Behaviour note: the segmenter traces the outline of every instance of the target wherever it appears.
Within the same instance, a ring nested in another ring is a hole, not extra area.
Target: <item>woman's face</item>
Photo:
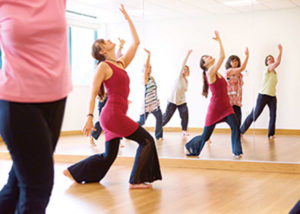
[[[204,66],[208,68],[215,63],[215,59],[211,56],[204,56],[203,59],[205,63]]]
[[[233,68],[237,68],[239,63],[237,59],[235,58],[231,60],[230,63],[231,67]]]
[[[183,73],[184,76],[189,76],[189,68],[186,66],[184,66]]]
[[[269,65],[275,62],[273,56],[268,56],[267,59],[267,65]]]
[[[102,40],[100,44],[99,44],[101,49],[100,54],[104,54],[112,50],[114,50],[115,46],[115,43],[114,43],[109,40],[103,40],[103,42]]]

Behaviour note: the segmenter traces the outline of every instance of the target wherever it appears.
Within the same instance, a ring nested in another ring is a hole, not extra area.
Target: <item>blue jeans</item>
[[[58,101],[45,103],[17,103],[0,100],[0,133],[9,151],[13,161],[12,167],[9,173],[9,177],[7,183],[0,192],[0,213],[6,214],[21,213],[31,213],[40,214],[44,213],[47,205],[49,201],[53,185],[54,176],[53,155],[59,136],[64,112],[66,99],[63,99]]]
[[[157,109],[151,112],[155,117],[156,118],[155,135],[156,139],[159,139],[163,137],[162,122],[162,113],[160,107],[157,108]],[[149,114],[149,112],[145,112],[144,114],[140,115],[140,118],[138,122],[137,123],[142,126],[144,125],[147,118]]]
[[[232,106],[235,113],[236,118],[238,123],[238,127],[242,126],[241,125],[241,117],[242,119],[241,107],[239,106],[234,105]]]
[[[241,133],[244,134],[248,129],[254,120],[255,122],[258,117],[259,117],[263,110],[266,105],[268,105],[270,112],[270,116],[268,132],[268,137],[275,135],[276,112],[277,106],[277,100],[276,96],[271,96],[267,95],[259,94],[257,100],[255,110],[254,108],[250,114],[249,114],[241,127]]]
[[[201,152],[204,146],[206,141],[210,138],[215,127],[217,123],[224,122],[225,122],[230,126],[231,130],[232,151],[234,155],[238,155],[243,154],[241,145],[240,136],[240,132],[235,115],[231,114],[226,117],[220,121],[214,124],[209,126],[205,126],[202,135],[198,136],[195,137],[188,142],[185,146],[186,148],[189,152],[188,156],[198,156]]]
[[[178,108],[181,119],[181,126],[183,131],[186,131],[188,126],[188,120],[189,118],[187,105],[186,103],[179,105],[174,104],[169,102],[167,106],[166,111],[163,115],[162,124],[164,126],[168,123],[171,118],[176,110]]]
[[[102,131],[102,126],[101,128],[100,123],[101,122],[97,121],[94,126],[94,127],[96,130],[97,131],[92,131],[91,135],[92,135],[93,138],[97,140],[99,137]],[[98,106],[99,118],[103,107],[105,106],[107,100],[107,96],[103,101],[104,102],[99,101],[98,104]]]
[[[151,182],[162,179],[159,163],[158,157],[154,141],[152,137],[146,130],[141,127],[139,127],[134,133],[126,137],[131,140],[136,141],[139,145],[137,149],[136,155],[129,182],[132,184],[137,184],[147,182]],[[68,168],[74,179],[79,183],[86,183],[97,182],[101,181],[108,171],[116,158],[118,153],[120,138],[116,138],[105,142],[105,153],[93,155],[73,165]]]

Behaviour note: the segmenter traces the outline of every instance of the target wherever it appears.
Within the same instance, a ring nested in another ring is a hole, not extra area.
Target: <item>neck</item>
[[[108,52],[105,58],[106,58],[106,60],[114,62],[118,62],[117,61],[116,55],[112,52]]]
[[[111,58],[107,57],[106,60],[109,61],[116,62],[118,61],[114,58]]]

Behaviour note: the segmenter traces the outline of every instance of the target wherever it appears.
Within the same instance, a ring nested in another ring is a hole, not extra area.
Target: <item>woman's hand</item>
[[[92,117],[88,117],[83,128],[83,130],[82,130],[84,135],[87,136],[91,136],[92,131],[96,131],[96,129],[94,127],[93,121]]]
[[[213,37],[214,40],[219,41],[221,40],[219,34],[219,32],[217,31],[213,32],[215,33],[215,37]]]
[[[245,50],[245,55],[248,56],[249,56],[249,51],[247,46]]]
[[[150,51],[148,49],[144,48],[144,51],[148,54],[150,54]]]
[[[121,6],[120,10],[124,16],[125,19],[127,20],[131,19],[130,18],[125,9],[123,4],[121,4]]]
[[[278,48],[281,53],[282,50],[282,45],[280,44],[278,44]]]

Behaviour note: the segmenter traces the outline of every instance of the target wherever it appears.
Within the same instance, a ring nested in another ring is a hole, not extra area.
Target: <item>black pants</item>
[[[179,105],[174,104],[169,102],[167,106],[166,111],[163,115],[162,125],[165,126],[169,121],[173,115],[177,108],[178,108],[181,119],[181,126],[183,131],[186,131],[188,126],[188,118],[189,118],[187,105],[186,103]]]
[[[94,129],[95,127],[96,131],[93,130],[91,134],[92,137],[97,140],[99,137],[102,131],[102,128],[100,124],[99,120],[94,124]],[[101,112],[106,103],[107,99],[107,97],[102,101],[104,102],[99,101],[98,103],[98,107],[99,117],[100,117]]]
[[[7,183],[0,192],[0,213],[6,214],[23,213],[31,213],[40,214],[44,213],[50,197],[53,185],[54,176],[53,155],[59,136],[64,112],[66,99],[63,99],[55,102],[43,103],[17,103],[0,100],[0,133],[7,146],[13,161],[13,165],[10,171]]]
[[[155,132],[155,136],[157,140],[163,137],[162,122],[162,113],[160,109],[160,107],[158,107],[158,108],[151,112],[155,117],[156,121]],[[137,123],[142,126],[144,125],[147,118],[149,114],[149,112],[145,112],[145,113],[140,115],[140,118],[138,122]]]
[[[159,179],[162,179],[157,153],[153,138],[146,130],[141,127],[139,127],[135,132],[126,138],[136,141],[140,145],[137,149],[136,155],[129,182],[132,184],[137,184],[147,182],[152,182]],[[68,169],[73,177],[78,183],[82,183],[99,182],[104,177],[116,158],[118,153],[120,138],[118,138],[105,142],[105,152],[101,154],[97,154],[89,157],[69,167]]]
[[[241,133],[244,134],[248,129],[254,120],[255,122],[258,117],[259,117],[263,110],[266,105],[268,105],[270,112],[270,117],[268,131],[268,137],[275,135],[276,112],[277,106],[277,100],[276,96],[271,96],[260,94],[259,94],[257,99],[256,106],[248,116],[241,127]]]

